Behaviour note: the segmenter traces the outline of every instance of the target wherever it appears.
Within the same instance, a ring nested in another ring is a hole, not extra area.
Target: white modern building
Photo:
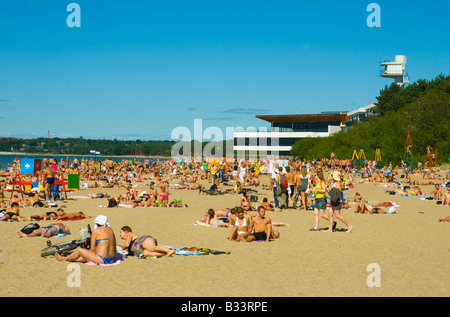
[[[380,76],[386,78],[393,78],[398,85],[402,87],[409,82],[409,78],[405,72],[406,62],[406,55],[395,55],[395,62],[384,62],[379,65],[383,67]]]
[[[376,108],[376,104],[375,103],[371,103],[369,104],[358,108],[351,111],[347,112],[348,121],[346,125],[347,127],[357,122],[362,122],[366,121],[369,117],[374,115],[374,108]]]
[[[348,116],[344,113],[323,113],[321,114],[287,115],[265,115],[255,116],[258,118],[270,122],[271,126],[269,131],[234,131],[234,151],[238,153],[259,153],[263,152],[264,155],[289,156],[291,148],[299,139],[325,137],[342,130],[346,125]]]

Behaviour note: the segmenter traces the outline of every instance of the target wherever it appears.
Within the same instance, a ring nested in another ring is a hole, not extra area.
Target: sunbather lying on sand
[[[21,231],[17,232],[20,237],[34,237],[38,236],[47,238],[61,234],[69,234],[70,232],[69,228],[67,228],[64,224],[60,223],[56,223],[45,227],[41,227],[32,231],[31,233],[27,234]]]
[[[176,252],[172,249],[162,246],[158,246],[156,239],[151,236],[147,235],[139,236],[132,232],[132,230],[129,226],[125,226],[121,228],[120,237],[125,240],[125,244],[123,246],[123,250],[128,250],[129,254],[141,257],[154,256],[158,257],[165,256],[172,256]]]

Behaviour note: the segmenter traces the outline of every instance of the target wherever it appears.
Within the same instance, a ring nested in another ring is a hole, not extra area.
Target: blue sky
[[[226,127],[268,127],[268,123],[254,117],[265,114],[307,114],[341,110],[348,111],[375,101],[379,91],[393,81],[380,77],[379,61],[394,60],[395,55],[408,55],[406,68],[411,82],[421,79],[432,79],[440,74],[450,75],[450,0],[419,1],[395,0],[371,1],[279,1],[217,0],[201,1],[175,0],[165,1],[143,0],[120,1],[80,0],[28,0],[14,1],[0,0],[0,136],[31,138],[46,136],[49,130],[52,137],[78,137],[104,139],[169,140],[175,127],[186,127],[194,132],[194,119],[202,119],[203,130],[213,125],[225,132]],[[69,14],[65,9],[72,1],[80,5],[81,27],[68,28],[66,21]],[[381,8],[381,27],[368,28],[366,20],[370,13],[366,9],[370,2],[376,2]]]

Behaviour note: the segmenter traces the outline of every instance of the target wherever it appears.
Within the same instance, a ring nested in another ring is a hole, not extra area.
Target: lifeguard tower
[[[385,69],[381,68],[380,76],[386,78],[394,78],[396,84],[398,84],[402,89],[405,84],[409,83],[409,78],[405,72],[406,60],[406,55],[395,55],[395,62],[391,62],[385,61],[379,65]]]

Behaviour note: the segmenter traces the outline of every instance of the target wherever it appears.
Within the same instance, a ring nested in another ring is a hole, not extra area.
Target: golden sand
[[[240,243],[227,240],[230,229],[194,225],[209,208],[223,208],[238,205],[240,196],[235,194],[212,196],[188,190],[171,189],[170,199],[181,199],[189,208],[99,208],[107,203],[107,199],[71,199],[55,202],[67,212],[82,211],[92,219],[63,222],[71,229],[72,235],[50,238],[53,244],[79,238],[79,230],[93,224],[93,218],[101,214],[107,216],[120,245],[119,231],[122,226],[129,225],[137,235],[149,234],[157,238],[159,244],[174,247],[199,247],[232,252],[225,255],[175,255],[171,257],[139,259],[131,256],[118,265],[104,266],[80,264],[80,287],[69,287],[67,281],[72,271],[68,269],[69,262],[59,262],[54,258],[41,258],[40,252],[46,245],[46,237],[20,238],[16,232],[29,222],[0,222],[0,297],[79,296],[121,297],[134,296],[157,297],[246,297],[373,296],[449,296],[450,223],[440,223],[437,219],[450,215],[450,207],[415,197],[397,197],[381,191],[386,189],[373,183],[366,183],[345,191],[347,197],[352,197],[358,191],[368,201],[393,201],[398,205],[397,214],[354,214],[353,208],[341,211],[354,227],[351,233],[340,231],[329,233],[308,231],[314,224],[314,211],[289,210],[265,213],[274,221],[287,222],[291,227],[278,227],[281,238],[268,243],[262,242]],[[123,194],[125,189],[118,187],[110,189],[81,189],[72,194],[78,196],[106,192]],[[47,212],[50,208],[29,208],[21,208],[21,217]],[[271,191],[259,189],[258,199],[273,197]],[[376,280],[380,286],[369,286],[374,272],[380,273]],[[429,193],[433,186],[420,186],[425,193]],[[139,190],[149,190],[145,183],[139,183]],[[374,262],[380,271],[368,270]],[[55,221],[39,221],[42,227]],[[345,225],[337,219],[339,229],[345,229]],[[268,177],[264,176],[261,184],[268,184]],[[320,227],[327,227],[326,220],[321,220]],[[202,181],[203,185],[208,186],[207,181]],[[224,189],[233,187],[220,185]]]

